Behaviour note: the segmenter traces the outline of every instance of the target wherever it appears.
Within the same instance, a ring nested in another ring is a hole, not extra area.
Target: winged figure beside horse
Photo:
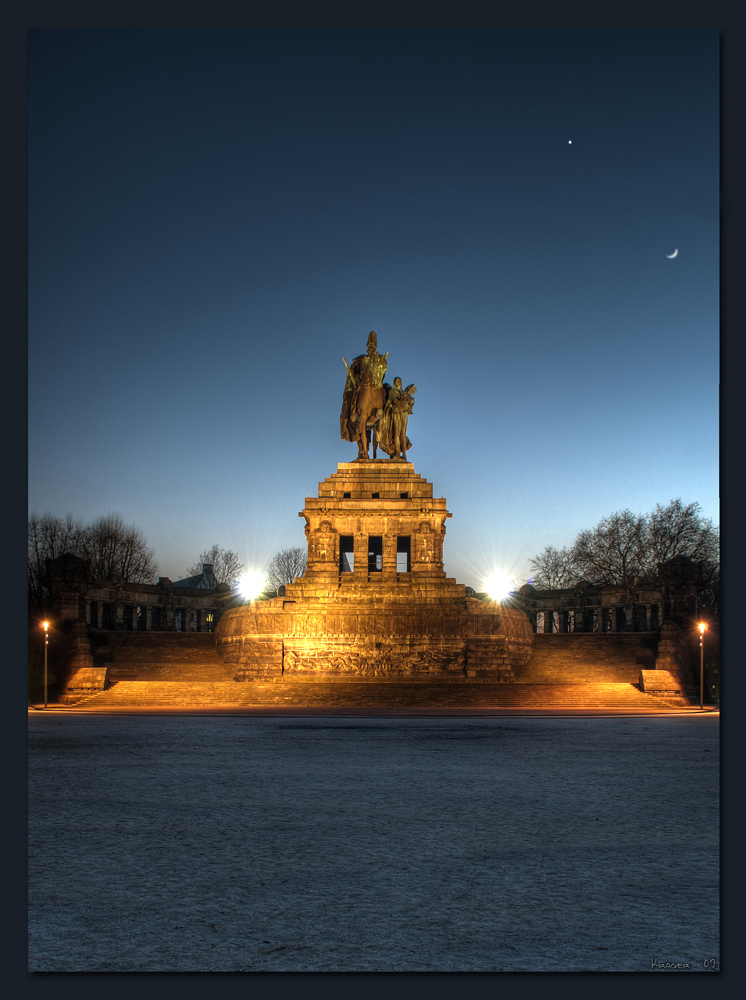
[[[374,460],[379,446],[393,460],[407,460],[406,453],[412,446],[406,434],[408,417],[412,412],[416,387],[413,383],[403,390],[401,378],[395,378],[393,386],[383,382],[387,367],[388,351],[384,356],[378,353],[376,332],[369,333],[366,354],[357,357],[349,364],[343,359],[347,373],[340,420],[341,438],[358,444],[358,459],[369,459],[368,448],[372,441]]]

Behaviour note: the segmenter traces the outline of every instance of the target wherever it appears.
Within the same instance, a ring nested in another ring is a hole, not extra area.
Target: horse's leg
[[[375,425],[372,430],[372,442],[373,454],[372,456],[375,461],[377,455],[377,449],[378,439],[377,428]]]
[[[368,437],[367,424],[368,414],[360,407],[358,413],[359,419],[358,426],[359,430],[358,439],[359,452],[358,459],[368,458]]]

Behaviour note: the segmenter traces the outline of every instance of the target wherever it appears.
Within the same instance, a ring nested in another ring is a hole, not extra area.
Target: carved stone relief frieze
[[[335,648],[308,649],[284,647],[284,670],[286,674],[299,673],[326,673],[371,676],[459,673],[465,670],[465,650],[464,646],[454,649],[431,649],[414,647],[407,643],[383,641],[372,643],[358,643]]]

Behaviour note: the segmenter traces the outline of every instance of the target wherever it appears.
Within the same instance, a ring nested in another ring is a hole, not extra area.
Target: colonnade
[[[91,628],[100,629],[147,631],[212,632],[215,627],[217,616],[215,612],[202,608],[194,609],[186,607],[176,608],[162,605],[132,604],[91,600],[86,602],[86,619]]]
[[[662,619],[660,605],[656,603],[606,607],[602,606],[568,609],[544,609],[527,611],[534,632],[557,633],[584,632],[589,633],[630,632],[649,632],[658,630]]]

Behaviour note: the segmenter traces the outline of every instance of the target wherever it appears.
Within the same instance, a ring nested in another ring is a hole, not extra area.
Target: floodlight
[[[486,589],[491,599],[497,601],[501,601],[508,597],[514,587],[514,582],[505,572],[497,571],[490,576],[485,583]]]
[[[264,575],[261,571],[255,570],[249,570],[240,578],[239,585],[239,592],[244,599],[251,601],[260,595],[265,588],[266,584],[266,580]]]

